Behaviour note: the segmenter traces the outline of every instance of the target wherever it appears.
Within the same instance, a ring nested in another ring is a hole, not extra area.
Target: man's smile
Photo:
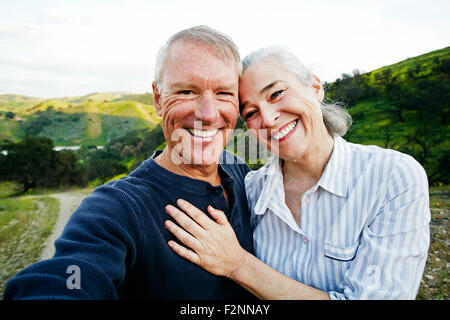
[[[207,138],[211,137],[215,135],[216,135],[219,130],[218,129],[206,130],[192,129],[188,129],[188,130],[192,135],[196,137]]]

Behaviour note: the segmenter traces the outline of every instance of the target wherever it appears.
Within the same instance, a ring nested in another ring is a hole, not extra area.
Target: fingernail
[[[178,199],[177,202],[181,207],[184,203],[185,202],[181,199]]]

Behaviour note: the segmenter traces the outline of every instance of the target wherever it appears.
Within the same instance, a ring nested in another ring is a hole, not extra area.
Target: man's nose
[[[218,108],[213,96],[210,94],[205,94],[200,97],[199,105],[195,111],[195,115],[197,119],[207,123],[212,123],[217,120],[218,112],[217,108]]]

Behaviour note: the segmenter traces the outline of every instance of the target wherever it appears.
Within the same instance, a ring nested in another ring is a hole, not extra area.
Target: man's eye
[[[176,94],[181,94],[186,95],[191,94],[194,92],[191,90],[180,90],[176,92],[178,93]]]
[[[217,93],[220,95],[229,96],[233,96],[233,94],[234,93],[225,91],[221,91]]]
[[[271,94],[270,99],[273,100],[280,96],[284,91],[285,90],[279,90]]]

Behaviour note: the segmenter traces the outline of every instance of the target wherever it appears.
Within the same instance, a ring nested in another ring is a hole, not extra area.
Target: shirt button
[[[307,238],[303,236],[302,239],[303,237],[303,241],[306,245],[308,243],[308,239]]]
[[[216,189],[214,191],[214,195],[219,196],[221,194],[222,190]]]

